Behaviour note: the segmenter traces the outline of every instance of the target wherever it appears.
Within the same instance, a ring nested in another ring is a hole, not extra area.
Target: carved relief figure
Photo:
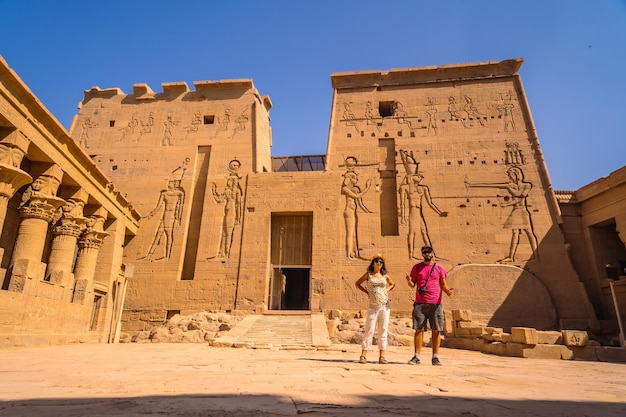
[[[232,160],[229,164],[229,168],[230,173],[227,179],[226,187],[221,194],[217,192],[217,186],[214,182],[212,185],[212,192],[214,200],[217,204],[225,203],[221,229],[221,239],[218,254],[218,258],[229,258],[233,237],[235,227],[241,223],[242,215],[242,198],[243,192],[239,182],[241,178],[238,173],[241,166],[240,160]]]
[[[407,151],[400,150],[401,158],[407,174],[399,188],[401,207],[401,223],[406,224],[408,219],[409,230],[407,239],[408,241],[409,258],[420,259],[420,253],[416,254],[414,252],[417,247],[418,251],[423,245],[432,246],[423,211],[424,200],[430,208],[441,217],[447,217],[448,213],[441,210],[433,203],[429,187],[422,184],[424,177],[423,173],[418,171],[419,164],[415,160]],[[422,243],[417,242],[417,238],[421,238]]]
[[[495,106],[499,113],[499,117],[503,119],[504,123],[504,131],[516,131],[516,126],[513,114],[514,105],[512,101],[513,95],[510,90],[506,95],[500,94],[501,100],[502,102]]]
[[[217,131],[216,134],[221,131],[226,131],[228,128],[230,121],[230,112],[229,108],[224,110],[224,115],[220,118],[219,119],[219,126]]]
[[[369,125],[375,125],[377,129],[378,131],[379,129],[379,123],[382,123],[382,118],[375,111],[372,105],[372,101],[367,101],[366,106],[365,112],[366,122]]]
[[[178,124],[178,122],[173,120],[171,115],[168,115],[166,121],[163,122],[164,128],[161,143],[162,146],[172,146],[173,133],[172,132],[172,127]]]
[[[147,120],[145,123],[142,121],[140,122],[141,124],[140,136],[147,133],[151,133],[152,126],[154,125],[154,112],[150,112]]]
[[[484,115],[478,111],[477,107],[474,105],[473,100],[469,96],[465,95],[466,104],[464,105],[464,109],[468,116],[470,120],[474,119],[478,120],[479,124],[484,127],[485,123]],[[469,125],[472,126],[471,120]]]
[[[24,152],[20,149],[16,147],[5,144],[0,142],[0,164],[5,164],[12,167],[19,168],[22,160],[24,156]]]
[[[532,188],[532,183],[524,181],[524,175],[522,169],[517,166],[511,166],[506,171],[509,181],[505,183],[472,183],[466,181],[466,188],[495,188],[507,191],[510,195],[504,197],[500,204],[501,207],[511,207],[512,210],[505,222],[503,228],[510,229],[512,233],[508,256],[496,262],[511,262],[515,261],[516,252],[519,245],[520,237],[522,233],[526,234],[533,253],[529,259],[530,260],[538,255],[537,250],[537,239],[534,233],[530,212],[527,203],[527,198]]]
[[[22,195],[22,200],[18,207],[18,208],[27,207],[31,203],[31,199],[35,197],[42,197],[42,198],[46,196],[44,192],[41,191],[44,186],[44,178],[40,177],[34,180],[26,189]]]
[[[354,126],[358,134],[360,132],[356,118],[353,112],[352,113],[351,104],[349,103],[344,103],[344,109],[343,116],[342,120],[345,121],[347,126]]]
[[[196,111],[193,116],[191,121],[189,125],[188,125],[183,128],[186,132],[185,137],[186,140],[189,133],[198,131],[199,125],[203,124],[202,123],[202,117],[200,111]]]
[[[120,141],[124,139],[127,135],[131,135],[134,133],[135,129],[139,124],[139,122],[136,116],[136,112],[131,117],[131,119],[128,123],[126,127],[120,129],[122,132],[122,137],[117,141]]]
[[[449,95],[448,100],[448,111],[450,115],[450,121],[456,120],[462,122],[463,127],[467,128],[468,127],[466,123],[466,121],[461,112],[456,106],[456,101],[455,97]]]
[[[362,191],[358,185],[358,175],[354,172],[354,168],[359,164],[355,157],[349,157],[345,159],[345,164],[348,169],[344,176],[344,178],[341,189],[341,193],[346,197],[346,203],[343,214],[345,223],[346,235],[346,249],[348,258],[360,258],[359,254],[358,233],[358,216],[357,212],[359,208],[366,213],[372,213],[364,204],[361,197],[371,188],[371,178],[367,179],[365,187]]]
[[[403,110],[403,106],[400,102],[396,101],[392,104],[392,117],[396,118],[398,123],[401,124],[407,124],[409,127],[409,129],[413,130],[413,127],[410,121],[406,119],[407,115],[407,113]]]
[[[245,126],[249,119],[248,114],[248,110],[244,109],[240,115],[235,121],[235,128],[233,129],[233,133],[231,138],[234,137],[235,133],[238,131],[243,131],[245,130]]]
[[[88,116],[83,122],[81,126],[82,128],[79,141],[79,145],[83,147],[88,147],[88,140],[89,138],[88,133],[90,128],[97,127],[97,123],[92,122],[90,118]]]
[[[435,99],[432,97],[428,97],[428,103],[426,111],[427,126],[427,130],[426,135],[429,135],[432,131],[435,136],[437,135],[438,126],[437,123],[437,109],[435,106]]]
[[[158,200],[154,208],[145,218],[150,218],[162,210],[161,217],[151,244],[146,256],[140,259],[152,260],[152,256],[159,245],[163,237],[165,237],[165,243],[164,256],[158,260],[165,259],[169,260],[171,256],[174,240],[174,228],[181,225],[182,216],[185,199],[185,191],[180,185],[189,159],[187,158],[182,166],[173,171],[167,184],[167,189],[161,190]]]

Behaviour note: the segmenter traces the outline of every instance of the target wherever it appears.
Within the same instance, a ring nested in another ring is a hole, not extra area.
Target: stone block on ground
[[[541,331],[537,331],[538,344],[545,344],[558,345],[562,344],[562,336],[561,332],[557,331]]]
[[[603,362],[622,363],[626,363],[626,349],[618,347],[594,347],[598,360]]]
[[[586,346],[590,340],[586,331],[574,330],[562,330],[563,342],[566,346]]]
[[[561,349],[568,349],[561,345],[536,344],[538,345],[526,347],[522,349],[522,353],[523,357],[527,358],[542,359],[562,359],[563,354]]]
[[[452,314],[454,322],[463,321],[472,321],[473,317],[472,313],[470,310],[460,309],[454,309],[456,310],[452,310]]]
[[[532,328],[522,327],[511,327],[511,338],[512,342],[517,343],[530,345],[534,345],[538,344],[538,340],[537,333],[536,329]]]

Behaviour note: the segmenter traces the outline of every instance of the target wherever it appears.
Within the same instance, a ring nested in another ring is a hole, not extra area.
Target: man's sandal
[[[360,356],[358,363],[364,364],[367,363],[366,357],[364,356]]]

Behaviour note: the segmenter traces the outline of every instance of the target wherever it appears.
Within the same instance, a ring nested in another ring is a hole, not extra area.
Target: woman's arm
[[[395,284],[393,280],[388,276],[386,276],[387,286],[387,291],[391,291],[392,290],[395,288]]]
[[[358,279],[355,284],[356,287],[361,291],[367,294],[369,294],[367,290],[368,289],[363,288],[363,287],[361,284],[367,280],[368,276],[368,274],[366,273]]]

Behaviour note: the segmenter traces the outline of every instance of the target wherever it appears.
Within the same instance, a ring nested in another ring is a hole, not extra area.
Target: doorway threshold
[[[309,310],[267,310],[263,312],[263,315],[311,315],[311,311]]]

